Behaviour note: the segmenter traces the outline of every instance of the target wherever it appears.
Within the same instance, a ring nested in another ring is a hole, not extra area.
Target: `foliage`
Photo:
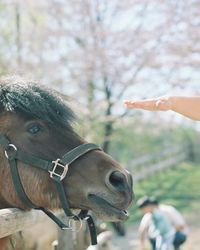
[[[198,137],[197,133],[192,128],[188,128],[179,126],[172,128],[168,127],[163,128],[161,124],[157,125],[151,122],[145,123],[139,122],[135,122],[127,125],[122,125],[115,128],[115,133],[112,139],[111,151],[110,152],[113,157],[119,161],[124,164],[136,158],[138,158],[146,154],[155,152],[159,152],[167,148],[180,144],[184,144],[189,143],[193,141]]]
[[[183,212],[187,212],[196,206],[200,206],[198,202],[200,198],[199,188],[200,170],[200,163],[185,162],[173,168],[162,173],[159,173],[146,180],[139,182],[134,185],[135,197],[136,202],[140,197],[145,195],[154,196],[162,203],[170,204],[176,207],[179,211]],[[141,219],[142,214],[138,210],[135,204],[130,208],[130,218],[126,223],[131,224]]]
[[[162,1],[158,0],[148,1],[117,0],[111,1],[101,0],[87,1],[74,1],[70,0],[62,1],[37,1],[33,0],[25,1],[18,1],[3,0],[0,4],[0,29],[1,33],[0,44],[0,74],[19,74],[31,77],[52,86],[66,94],[74,96],[80,103],[79,108],[88,122],[83,129],[83,135],[103,144],[105,150],[124,163],[127,159],[146,153],[150,144],[153,150],[157,150],[156,145],[163,147],[167,142],[158,136],[152,138],[151,133],[156,133],[155,129],[148,133],[138,132],[138,126],[127,130],[131,135],[124,134],[115,122],[125,116],[127,111],[122,108],[122,99],[136,97],[142,98],[150,96],[163,95],[170,91],[170,87],[182,87],[186,88],[197,85],[196,89],[199,90],[199,49],[198,45],[199,37],[199,31],[198,27],[199,19],[198,11],[199,1],[195,0],[188,5],[187,1]],[[125,148],[125,141],[121,136],[125,137],[129,143]],[[116,141],[110,150],[111,140]],[[113,137],[113,128],[117,132]],[[140,144],[144,139],[147,143]],[[136,133],[141,134],[140,139]]]

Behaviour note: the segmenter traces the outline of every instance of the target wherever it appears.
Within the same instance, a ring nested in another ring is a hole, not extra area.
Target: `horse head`
[[[74,114],[69,107],[55,91],[46,88],[33,83],[12,78],[0,82],[0,134],[4,136],[7,140],[25,155],[50,162],[62,158],[63,155],[77,147],[86,143],[73,129]],[[91,210],[101,219],[110,221],[123,220],[127,218],[126,210],[129,206],[132,200],[132,180],[130,174],[108,155],[97,148],[85,153],[79,157],[68,166],[68,171],[62,181],[66,198],[67,198],[70,208],[78,209]],[[60,208],[62,205],[58,196],[55,184],[48,172],[42,170],[34,167],[30,162],[23,161],[18,158],[17,163],[17,167],[23,188],[28,198],[38,207],[42,207],[52,209]],[[16,192],[11,175],[11,172],[8,160],[5,155],[6,149],[0,146],[0,208],[11,207],[16,207],[24,209],[29,209],[27,205],[22,202]],[[9,150],[14,150],[10,146]]]

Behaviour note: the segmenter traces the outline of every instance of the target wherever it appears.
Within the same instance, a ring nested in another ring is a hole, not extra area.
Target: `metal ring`
[[[75,218],[69,218],[69,223],[68,221],[69,227],[73,232],[79,232],[81,229],[83,225],[83,223],[80,217],[76,216],[74,216],[78,219],[76,220],[73,219]],[[79,223],[79,226],[77,230],[76,231],[76,227],[74,230],[72,225],[73,221],[75,221]]]
[[[10,144],[7,146],[13,149],[14,149],[15,153],[17,151],[17,147],[13,144]],[[7,150],[5,150],[5,155],[7,159],[9,159],[8,152],[7,154]]]

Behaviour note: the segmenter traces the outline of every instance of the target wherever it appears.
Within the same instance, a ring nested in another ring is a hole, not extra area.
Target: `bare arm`
[[[139,229],[139,233],[140,245],[140,250],[145,250],[145,244],[146,234],[146,230],[144,229]]]
[[[153,99],[141,100],[130,100],[124,101],[124,105],[125,104],[127,108],[135,108],[147,110],[152,111],[164,111],[171,110],[183,115],[191,119],[195,120],[200,121],[200,96],[192,96],[188,97],[178,96],[171,96],[167,97],[162,97]]]

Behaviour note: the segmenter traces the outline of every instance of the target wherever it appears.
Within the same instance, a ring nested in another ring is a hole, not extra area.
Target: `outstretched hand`
[[[152,111],[164,111],[171,110],[172,106],[169,98],[167,97],[162,97],[154,99],[138,100],[125,100],[124,103],[127,108],[140,109],[142,109]]]

